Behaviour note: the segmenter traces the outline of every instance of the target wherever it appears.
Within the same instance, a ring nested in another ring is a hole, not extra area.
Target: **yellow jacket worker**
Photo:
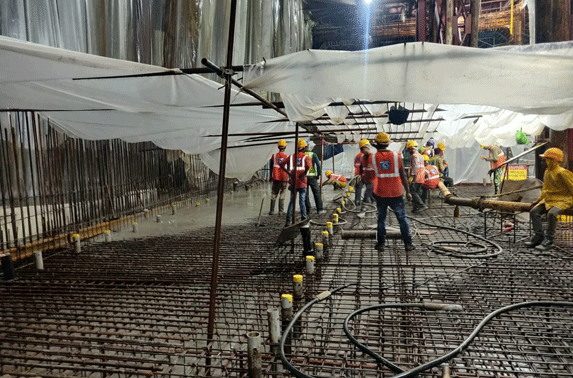
[[[550,249],[553,245],[555,231],[557,224],[557,216],[563,211],[573,206],[573,172],[559,166],[563,159],[563,152],[557,148],[549,148],[542,156],[547,166],[544,176],[542,191],[539,197],[532,205],[530,213],[534,234],[533,238],[524,244],[529,247],[535,247],[540,250],[545,250]],[[543,232],[541,216],[547,212],[548,225],[544,236]]]

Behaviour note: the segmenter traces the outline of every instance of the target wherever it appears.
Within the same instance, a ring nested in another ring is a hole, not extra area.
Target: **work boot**
[[[311,234],[310,227],[301,227],[300,229],[303,243],[304,253],[303,251],[304,256],[305,256],[312,253]]]
[[[408,251],[413,251],[417,248],[412,244],[406,244],[405,246],[405,250]]]
[[[531,248],[533,248],[541,244],[544,240],[544,235],[542,234],[535,234],[530,241],[528,241],[524,243],[526,247]]]
[[[274,210],[276,201],[275,199],[271,199],[270,208],[269,215],[273,215],[274,214]]]
[[[553,247],[553,239],[548,237],[540,244],[535,247],[538,250],[544,251],[549,250]]]
[[[378,251],[380,252],[384,252],[384,244],[376,244],[374,248]]]
[[[284,215],[284,200],[279,200],[278,205],[278,210],[280,215]]]

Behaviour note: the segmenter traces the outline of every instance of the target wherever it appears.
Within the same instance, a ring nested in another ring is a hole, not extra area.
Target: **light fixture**
[[[368,5],[373,1],[371,0],[364,0],[364,2],[367,6]]]

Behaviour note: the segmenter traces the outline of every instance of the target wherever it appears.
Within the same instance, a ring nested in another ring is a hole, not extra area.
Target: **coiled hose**
[[[489,323],[492,319],[500,314],[522,308],[533,307],[573,307],[573,302],[563,302],[538,301],[534,302],[524,302],[507,306],[494,311],[488,315],[476,326],[472,332],[460,345],[450,352],[443,356],[428,362],[413,369],[406,371],[372,351],[362,344],[358,342],[350,332],[348,328],[348,322],[356,316],[362,313],[383,308],[418,307],[433,310],[460,310],[461,306],[448,304],[434,303],[400,303],[382,304],[366,307],[353,312],[346,317],[344,323],[344,331],[350,341],[363,351],[374,358],[377,362],[384,365],[389,368],[397,374],[392,378],[400,378],[413,377],[421,373],[448,361],[452,359],[467,348],[485,325]],[[358,283],[351,283],[319,294],[312,300],[305,305],[296,313],[291,321],[286,328],[280,341],[279,356],[283,364],[291,373],[300,378],[314,378],[314,377],[301,372],[292,365],[286,358],[284,349],[286,341],[294,325],[299,319],[305,311],[321,300],[327,299],[332,295],[344,289]]]

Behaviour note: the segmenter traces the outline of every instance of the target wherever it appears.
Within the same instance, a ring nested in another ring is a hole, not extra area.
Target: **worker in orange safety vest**
[[[423,156],[418,151],[418,144],[413,139],[407,142],[406,147],[411,156],[411,164],[409,182],[410,180],[410,191],[413,199],[412,204],[413,208],[411,212],[416,213],[428,209],[427,207],[421,198],[422,192],[422,183],[424,183],[425,172]]]
[[[489,151],[489,156],[487,157],[482,155],[481,158],[482,159],[490,162],[490,169],[488,173],[489,174],[493,173],[494,194],[498,194],[500,184],[503,173],[503,166],[506,160],[505,155],[503,151],[500,146],[494,144],[490,145],[482,146],[480,147]]]
[[[347,180],[343,175],[334,173],[328,169],[325,173],[327,180],[322,183],[322,186],[329,184],[332,184],[335,190],[339,190],[347,186]]]
[[[288,172],[290,177],[289,182],[289,188],[291,191],[291,196],[287,211],[285,227],[288,227],[293,217],[294,205],[296,198],[296,193],[299,193],[299,199],[300,213],[303,220],[307,218],[305,202],[307,189],[307,180],[306,175],[312,164],[310,157],[305,154],[305,151],[307,144],[304,139],[299,139],[297,142],[297,153],[289,156],[286,160],[281,163],[280,167]],[[295,171],[296,173],[296,189],[295,186]]]
[[[271,201],[269,215],[273,215],[277,197],[279,197],[278,209],[280,215],[284,214],[284,201],[286,194],[288,179],[288,173],[279,165],[289,157],[284,152],[288,143],[282,138],[277,144],[279,151],[271,156],[272,174],[271,173],[272,186]]]
[[[355,167],[354,175],[356,182],[354,186],[355,192],[355,204],[357,208],[361,205],[362,197],[362,192],[363,184],[361,180],[361,176],[360,170],[361,164],[361,160],[363,156],[362,147],[365,144],[369,143],[367,139],[362,139],[359,143],[359,148],[360,150],[354,159],[354,169]]]
[[[440,181],[440,174],[438,168],[435,166],[430,164],[430,159],[428,155],[423,155],[424,162],[425,166],[425,174],[424,183],[422,183],[422,200],[426,201],[430,192],[429,190],[437,188]]]
[[[401,234],[403,240],[407,251],[411,251],[416,248],[413,246],[406,214],[403,196],[405,190],[408,201],[412,199],[406,174],[403,167],[401,154],[388,149],[390,142],[388,135],[382,132],[378,134],[375,140],[376,154],[371,154],[370,157],[376,178],[374,182],[373,195],[377,205],[378,218],[377,231],[377,242],[375,248],[379,251],[384,251],[384,246],[386,238],[386,229],[385,225],[388,206],[392,209],[399,223]]]

